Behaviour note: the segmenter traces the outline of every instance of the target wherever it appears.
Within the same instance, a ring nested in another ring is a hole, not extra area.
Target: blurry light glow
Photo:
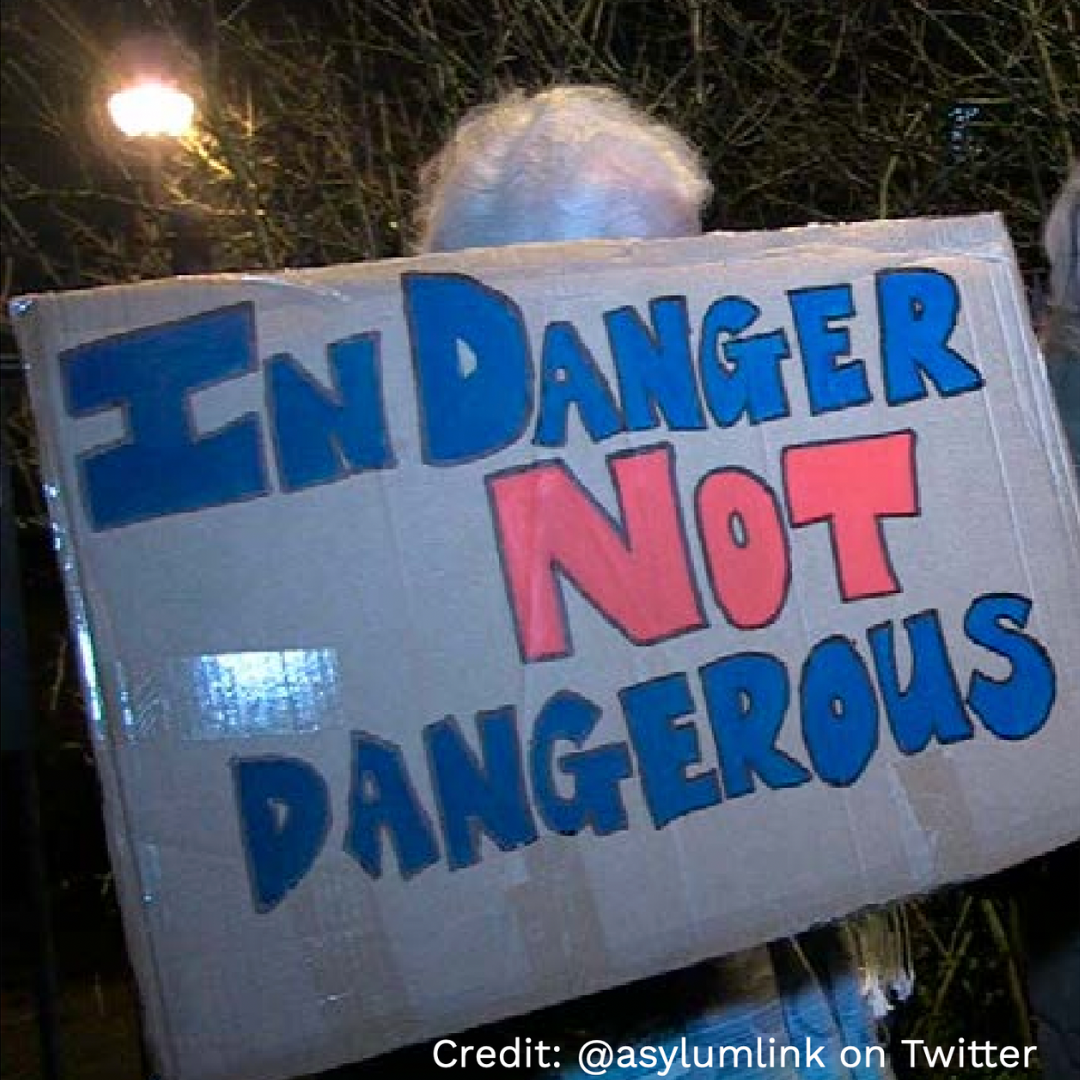
[[[189,132],[193,125],[195,105],[191,96],[175,87],[159,82],[147,81],[114,93],[109,99],[108,108],[112,120],[125,136],[159,136],[180,137]]]

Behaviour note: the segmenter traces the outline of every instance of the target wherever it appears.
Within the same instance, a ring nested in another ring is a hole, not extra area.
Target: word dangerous
[[[636,774],[653,828],[753,793],[757,788],[788,789],[817,779],[835,787],[855,784],[880,746],[882,718],[898,748],[906,756],[920,753],[934,740],[947,745],[974,738],[973,717],[997,739],[1023,740],[1038,732],[1050,714],[1056,691],[1055,669],[1043,645],[1025,632],[1033,606],[1024,596],[985,593],[972,602],[963,621],[963,635],[992,658],[993,676],[973,669],[963,689],[951,661],[939,613],[929,609],[903,620],[903,632],[890,620],[865,632],[870,665],[854,640],[833,634],[810,648],[794,686],[784,662],[767,652],[744,652],[720,657],[695,672],[707,715],[700,725],[689,673],[676,671],[617,691],[628,740],[587,745],[603,714],[599,704],[569,689],[550,696],[524,733],[517,707],[507,705],[475,714],[475,735],[468,737],[452,715],[423,728],[429,787],[438,811],[438,829],[419,794],[399,744],[361,730],[352,734],[351,783],[343,847],[372,878],[383,874],[386,841],[392,844],[402,877],[411,877],[444,858],[452,871],[471,866],[481,859],[481,833],[504,852],[534,843],[541,825],[553,833],[608,835],[631,827],[621,785]],[[260,912],[275,908],[306,875],[327,842],[333,818],[328,784],[318,770],[300,757],[251,756],[232,759],[232,771],[254,903]],[[792,716],[805,752],[799,757],[777,745],[782,731]],[[702,730],[712,741],[718,767],[704,767]]]

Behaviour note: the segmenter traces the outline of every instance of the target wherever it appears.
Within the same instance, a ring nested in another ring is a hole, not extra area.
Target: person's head
[[[702,210],[711,190],[697,152],[674,130],[648,117],[615,91],[603,88],[564,86],[532,95],[514,94],[497,103],[471,110],[420,175],[419,250],[446,251],[529,242],[608,238],[652,238],[690,236],[700,232]]]
[[[1067,358],[1080,361],[1080,162],[1076,162],[1055,203],[1044,228],[1044,245],[1050,265],[1050,286],[1049,309],[1042,335],[1044,349],[1049,359]]]

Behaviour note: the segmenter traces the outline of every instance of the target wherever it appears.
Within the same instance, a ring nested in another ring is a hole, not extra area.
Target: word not
[[[516,707],[508,705],[475,714],[477,753],[452,715],[422,729],[432,795],[438,810],[438,833],[411,777],[400,745],[363,731],[353,732],[345,850],[372,879],[384,872],[384,840],[391,840],[402,878],[412,877],[441,859],[441,847],[451,871],[473,866],[481,859],[481,832],[505,852],[536,842],[540,824],[555,833],[572,836],[588,828],[600,837],[630,828],[621,784],[637,774],[653,828],[758,790],[794,788],[815,779],[836,787],[849,787],[861,776],[880,745],[881,711],[899,751],[913,756],[934,741],[949,745],[974,738],[973,715],[989,733],[1003,740],[1024,740],[1044,726],[1056,694],[1055,668],[1042,644],[1025,632],[1032,602],[1013,594],[985,594],[972,602],[962,623],[966,638],[1008,666],[1005,676],[974,670],[961,691],[937,611],[924,611],[903,620],[909,674],[902,678],[897,626],[888,620],[865,632],[874,673],[854,641],[834,634],[811,647],[794,685],[784,662],[767,652],[745,652],[719,657],[696,671],[718,767],[705,767],[689,674],[678,671],[626,687],[617,692],[629,740],[586,746],[603,713],[600,705],[568,689],[555,693],[542,706],[523,740]],[[251,888],[257,911],[271,911],[303,879],[324,847],[331,825],[331,796],[324,777],[301,757],[235,757],[231,764]],[[802,760],[777,745],[781,730],[794,710],[805,755]]]
[[[650,299],[647,316],[627,305],[602,312],[614,376],[613,387],[571,321],[554,321],[531,332],[515,300],[465,275],[407,273],[401,276],[404,312],[415,378],[422,459],[429,466],[451,466],[484,458],[520,440],[532,426],[532,443],[546,448],[565,445],[572,413],[595,444],[627,431],[691,431],[776,421],[792,414],[787,363],[798,353],[800,375],[811,416],[867,405],[875,399],[864,360],[852,357],[849,322],[858,316],[850,283],[791,290],[785,294],[793,330],[758,327],[761,309],[745,296],[724,296],[709,304],[693,334],[684,296]],[[81,345],[61,355],[67,408],[73,418],[118,408],[126,430],[121,441],[92,448],[81,460],[82,494],[91,526],[99,530],[269,495],[275,466],[279,491],[297,491],[397,465],[382,390],[382,331],[372,327],[325,346],[331,386],[324,386],[287,352],[259,360],[253,304],[243,303]],[[878,272],[875,292],[883,398],[892,407],[924,399],[932,386],[944,398],[982,388],[982,376],[949,342],[960,311],[959,291],[951,277],[932,269],[905,268]],[[215,432],[196,434],[191,399],[202,389],[262,372],[267,419],[248,411]]]
[[[488,476],[487,486],[519,649],[524,662],[565,658],[572,650],[560,579],[565,578],[634,645],[651,645],[708,625],[692,564],[675,481],[675,451],[670,445],[662,444],[610,455],[607,460],[621,514],[614,521],[562,461],[540,462]],[[781,454],[788,522],[796,529],[820,523],[828,525],[839,592],[845,602],[890,595],[902,591],[889,557],[883,525],[886,518],[920,515],[913,431],[903,431],[862,438],[789,446]],[[697,480],[693,508],[711,592],[728,623],[739,630],[762,629],[775,621],[785,606],[792,580],[791,553],[779,500],[771,487],[751,470],[719,467]]]

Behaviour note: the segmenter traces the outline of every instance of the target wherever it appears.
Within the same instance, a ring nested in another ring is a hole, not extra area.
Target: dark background
[[[999,210],[1006,216],[1037,319],[1045,268],[1039,241],[1041,222],[1080,145],[1080,7],[1075,0],[956,0],[952,3],[711,0],[425,0],[407,7],[392,0],[216,0],[4,0],[2,15],[2,279],[5,300],[34,290],[67,289],[167,275],[175,270],[245,270],[342,262],[407,254],[417,171],[465,109],[516,86],[534,88],[560,81],[600,82],[618,87],[700,145],[716,190],[705,224],[712,229],[773,228],[804,223]],[[11,482],[4,556],[4,598],[24,600],[25,648],[5,606],[3,833],[3,1080],[42,1076],[33,1017],[42,898],[49,903],[58,975],[53,1001],[66,1076],[118,1080],[141,1075],[137,1019],[100,824],[99,800],[65,607],[37,472],[36,442],[7,321],[2,342],[5,452]],[[1031,953],[1023,914],[1050,876],[1042,861],[1010,876],[907,904],[919,975],[915,1000],[896,1014],[894,1034],[951,1046],[959,1036],[1018,1044],[1032,1042],[1025,978]],[[197,92],[198,133],[180,144],[139,145],[114,133],[104,112],[105,95],[139,65],[167,66]],[[518,1028],[529,1035],[575,1027],[647,1032],[666,1020],[665,1001],[692,1006],[694,978],[678,975],[549,1013]],[[407,1050],[393,1067],[427,1072],[426,1053]],[[1052,909],[1074,903],[1053,885]],[[26,712],[21,706],[20,656],[24,654]]]

